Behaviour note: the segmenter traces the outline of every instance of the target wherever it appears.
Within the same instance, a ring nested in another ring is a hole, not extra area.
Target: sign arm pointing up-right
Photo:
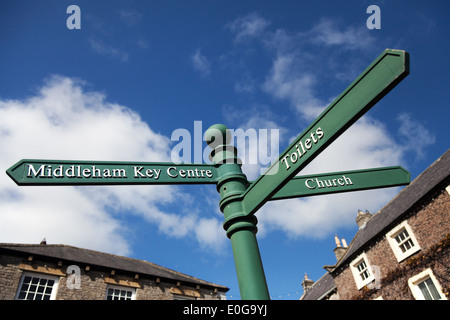
[[[268,169],[265,173],[258,178],[246,191],[243,197],[243,208],[248,215],[253,214],[309,163],[329,145],[409,74],[409,55],[405,51],[386,49],[342,94],[337,97],[333,103],[307,128],[302,132]]]

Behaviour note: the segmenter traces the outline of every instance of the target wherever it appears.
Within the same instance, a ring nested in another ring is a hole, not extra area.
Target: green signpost
[[[224,228],[231,241],[240,291],[241,299],[266,300],[270,299],[256,237],[257,225],[256,211],[268,201],[396,186],[410,184],[410,173],[401,167],[390,167],[318,174],[303,176],[296,176],[302,169],[404,78],[409,74],[409,58],[407,52],[387,49],[307,128],[302,132],[257,181],[249,182],[242,171],[236,148],[230,145],[231,137],[227,128],[223,125],[213,125],[205,133],[206,141],[212,149],[210,156],[212,164],[186,164],[139,162],[89,161],[29,160],[21,160],[6,171],[9,177],[19,185],[125,185],[148,184],[216,184],[220,197],[219,206],[224,215]]]
[[[364,190],[389,187],[400,186],[409,184],[411,180],[410,173],[402,167],[397,166],[393,167],[385,167],[360,170],[337,172],[324,174],[301,176],[297,176],[292,179],[276,193],[268,200],[277,200],[312,196]]]
[[[19,185],[115,185],[154,184],[216,184],[217,170],[215,166],[210,164],[186,164],[164,163],[102,161],[70,161],[48,160],[25,160],[20,161],[7,170],[7,174]]]
[[[244,207],[247,214],[253,214],[285,184],[290,180],[348,128],[396,85],[409,74],[409,60],[408,55],[405,51],[393,50],[385,50],[345,91],[336,98],[326,110],[314,120],[310,126],[303,131],[268,169],[264,174],[259,177],[255,183],[250,186],[243,197]]]

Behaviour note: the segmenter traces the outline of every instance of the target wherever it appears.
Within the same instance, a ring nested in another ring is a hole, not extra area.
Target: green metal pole
[[[219,174],[217,189],[221,196],[219,206],[225,217],[224,228],[231,241],[233,252],[241,299],[246,300],[269,300],[270,298],[263,268],[256,236],[257,230],[257,218],[253,215],[247,216],[243,210],[242,201],[242,195],[246,190],[249,184],[245,174],[242,173],[240,160],[237,156],[237,151],[235,147],[229,145],[231,138],[228,129],[223,125],[217,124],[210,127],[205,134],[206,140],[208,144],[212,149],[210,156],[212,162],[218,166],[217,170]]]

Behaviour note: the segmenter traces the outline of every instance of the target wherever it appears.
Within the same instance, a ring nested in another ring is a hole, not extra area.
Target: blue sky
[[[316,173],[396,165],[404,166],[414,178],[448,149],[449,53],[450,5],[445,1],[189,1],[6,1],[0,3],[0,130],[1,168],[5,170],[22,158],[145,161],[171,161],[171,151],[178,142],[170,140],[175,129],[186,129],[194,136],[195,120],[203,132],[213,123],[223,123],[234,129],[266,129],[279,135],[276,141],[280,152],[386,48],[407,50],[411,58],[411,74],[301,172]],[[219,197],[214,186],[18,187],[4,174],[0,179],[0,242],[37,243],[45,236],[49,243],[63,243],[147,260],[230,288],[226,298],[235,300],[239,295],[230,243],[221,225],[224,218],[218,208]],[[257,211],[259,231],[257,235],[270,293],[273,299],[298,299],[302,293],[301,282],[305,273],[313,280],[319,279],[325,271],[321,266],[334,263],[334,234],[350,242],[357,230],[355,219],[358,208],[377,213],[401,188],[386,189],[272,202]],[[81,10],[81,29],[68,30],[66,8],[76,3]],[[368,29],[366,8],[377,4],[381,11],[381,29]],[[258,176],[261,163],[242,167],[251,181]],[[246,153],[267,151],[250,145]]]

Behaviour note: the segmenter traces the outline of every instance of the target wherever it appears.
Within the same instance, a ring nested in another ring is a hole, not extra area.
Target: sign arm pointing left
[[[128,185],[171,184],[217,184],[217,166],[212,164],[179,164],[162,162],[158,163],[144,162],[93,161],[84,161],[34,160],[24,159],[9,168],[6,172],[8,176],[20,186],[31,185]]]

